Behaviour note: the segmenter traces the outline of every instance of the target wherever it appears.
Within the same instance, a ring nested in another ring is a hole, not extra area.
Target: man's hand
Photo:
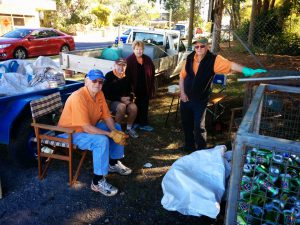
[[[130,97],[121,97],[121,102],[127,105],[128,104],[130,103]]]
[[[116,143],[123,146],[127,144],[126,141],[126,140],[129,136],[123,132],[121,131],[116,130],[112,130],[109,135],[109,137],[113,139],[115,143]]]
[[[249,77],[251,77],[257,73],[262,73],[267,72],[267,70],[261,69],[252,69],[247,67],[243,67],[242,72],[244,75],[244,76]]]
[[[180,93],[180,99],[182,102],[186,102],[189,101],[188,97],[185,93],[181,92]]]

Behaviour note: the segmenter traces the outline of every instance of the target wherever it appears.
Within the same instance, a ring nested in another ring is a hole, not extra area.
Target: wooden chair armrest
[[[237,108],[232,108],[231,111],[234,112],[243,110],[243,107],[235,107]]]
[[[227,95],[222,93],[213,93],[210,97],[209,102],[213,103],[214,104],[215,104],[223,100]]]
[[[32,123],[31,126],[42,129],[50,130],[55,131],[71,134],[74,133],[74,130],[70,129],[71,128],[67,128],[56,126],[51,125],[36,123]]]

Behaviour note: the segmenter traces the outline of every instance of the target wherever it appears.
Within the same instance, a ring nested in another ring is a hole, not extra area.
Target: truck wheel
[[[32,120],[29,112],[27,113],[23,113],[20,117],[16,122],[12,131],[13,132],[8,148],[10,156],[14,163],[19,166],[26,167],[30,167],[36,165],[37,162],[36,157],[36,143],[32,142],[30,142],[30,139],[35,136],[33,128],[31,126]]]

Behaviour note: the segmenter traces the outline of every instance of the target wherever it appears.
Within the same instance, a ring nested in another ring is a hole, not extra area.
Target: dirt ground
[[[119,188],[119,195],[112,197],[106,197],[90,190],[90,185],[92,178],[92,164],[91,153],[86,160],[77,183],[74,187],[70,188],[67,183],[68,179],[67,164],[62,162],[54,162],[45,179],[40,181],[37,176],[37,168],[19,168],[13,166],[2,150],[0,157],[0,173],[2,177],[2,181],[4,198],[0,202],[0,225],[7,225],[23,224],[21,225],[64,224],[80,225],[87,224],[122,224],[127,225],[138,224],[142,225],[159,224],[213,224],[213,219],[202,217],[185,216],[175,212],[170,212],[164,209],[160,202],[163,195],[161,187],[161,180],[173,162],[180,157],[189,154],[177,149],[182,143],[182,134],[178,121],[174,121],[174,115],[171,115],[167,128],[163,127],[167,107],[163,107],[160,114],[152,113],[150,118],[155,128],[155,132],[148,133],[139,131],[140,138],[132,140],[126,148],[126,159],[122,162],[133,169],[133,174],[127,177],[114,174],[108,175],[108,180]],[[143,168],[144,163],[152,163],[152,168]],[[222,216],[220,218],[216,224],[222,224]]]
[[[167,127],[164,127],[166,115],[172,97],[166,95],[167,83],[159,91],[157,98],[151,102],[150,121],[156,130],[150,133],[139,131],[140,138],[130,140],[125,152],[127,158],[122,162],[133,169],[133,174],[127,177],[114,174],[108,174],[108,180],[119,188],[119,193],[113,197],[106,197],[90,190],[90,185],[92,178],[92,161],[90,153],[83,166],[77,184],[72,188],[68,186],[67,164],[62,162],[54,162],[45,179],[41,181],[37,176],[37,168],[21,168],[13,166],[6,153],[5,146],[0,146],[0,172],[3,189],[3,197],[0,201],[0,225],[7,225],[51,225],[80,225],[93,224],[130,225],[134,224],[141,225],[199,224],[204,225],[214,224],[216,225],[223,224],[225,205],[222,203],[221,212],[216,221],[205,217],[184,216],[177,212],[171,212],[164,209],[160,202],[163,195],[161,187],[162,178],[175,160],[189,153],[177,149],[182,145],[183,135],[180,126],[180,119],[175,120],[174,112],[171,116]],[[210,116],[207,117],[208,137],[208,145],[226,144],[230,150],[230,140],[227,133],[231,107],[242,106],[243,86],[235,82],[236,76],[228,82],[232,89],[227,92],[228,98],[224,103],[226,111],[217,123],[211,123]],[[298,63],[291,68],[295,70],[300,69],[300,57],[290,58],[290,63]],[[248,56],[242,57],[233,54],[230,58],[243,63]],[[152,163],[152,168],[143,168],[144,163]],[[281,62],[276,56],[273,63]],[[267,58],[264,63],[269,64]]]

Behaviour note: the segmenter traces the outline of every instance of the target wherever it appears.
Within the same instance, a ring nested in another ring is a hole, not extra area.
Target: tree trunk
[[[239,24],[239,21],[238,16],[236,11],[234,9],[233,14],[234,24],[232,25],[234,25],[233,29],[237,28]]]
[[[264,0],[263,5],[263,14],[267,14],[267,13],[269,9],[269,5],[270,1],[268,0]]]
[[[191,50],[192,46],[193,30],[194,18],[194,14],[195,0],[190,0],[190,14],[189,23],[188,38],[188,48],[190,48]]]
[[[233,10],[231,5],[229,5],[229,8],[226,8],[228,13],[230,16],[230,26],[233,28],[235,28],[235,20]]]
[[[236,19],[236,13],[235,13],[232,5],[230,5],[229,8],[226,8],[228,13],[230,16],[230,25],[232,29],[236,29],[237,27],[237,23],[238,23]]]
[[[259,15],[261,12],[262,4],[262,0],[258,0],[257,3],[256,11],[256,15]],[[253,6],[253,1],[252,4]]]
[[[251,17],[249,29],[248,38],[248,44],[251,48],[253,46],[253,42],[255,26],[255,21],[257,13],[257,0],[252,0],[252,6]]]
[[[274,9],[275,3],[276,0],[271,0],[270,7],[269,6],[270,10]]]
[[[224,7],[223,0],[217,0],[215,1],[214,14],[214,23],[213,32],[212,43],[212,47],[211,51],[214,53],[216,53],[220,51],[220,40],[222,15]]]
[[[233,10],[235,18],[236,26],[237,27],[240,23],[240,0],[234,0],[233,7],[234,7]]]

